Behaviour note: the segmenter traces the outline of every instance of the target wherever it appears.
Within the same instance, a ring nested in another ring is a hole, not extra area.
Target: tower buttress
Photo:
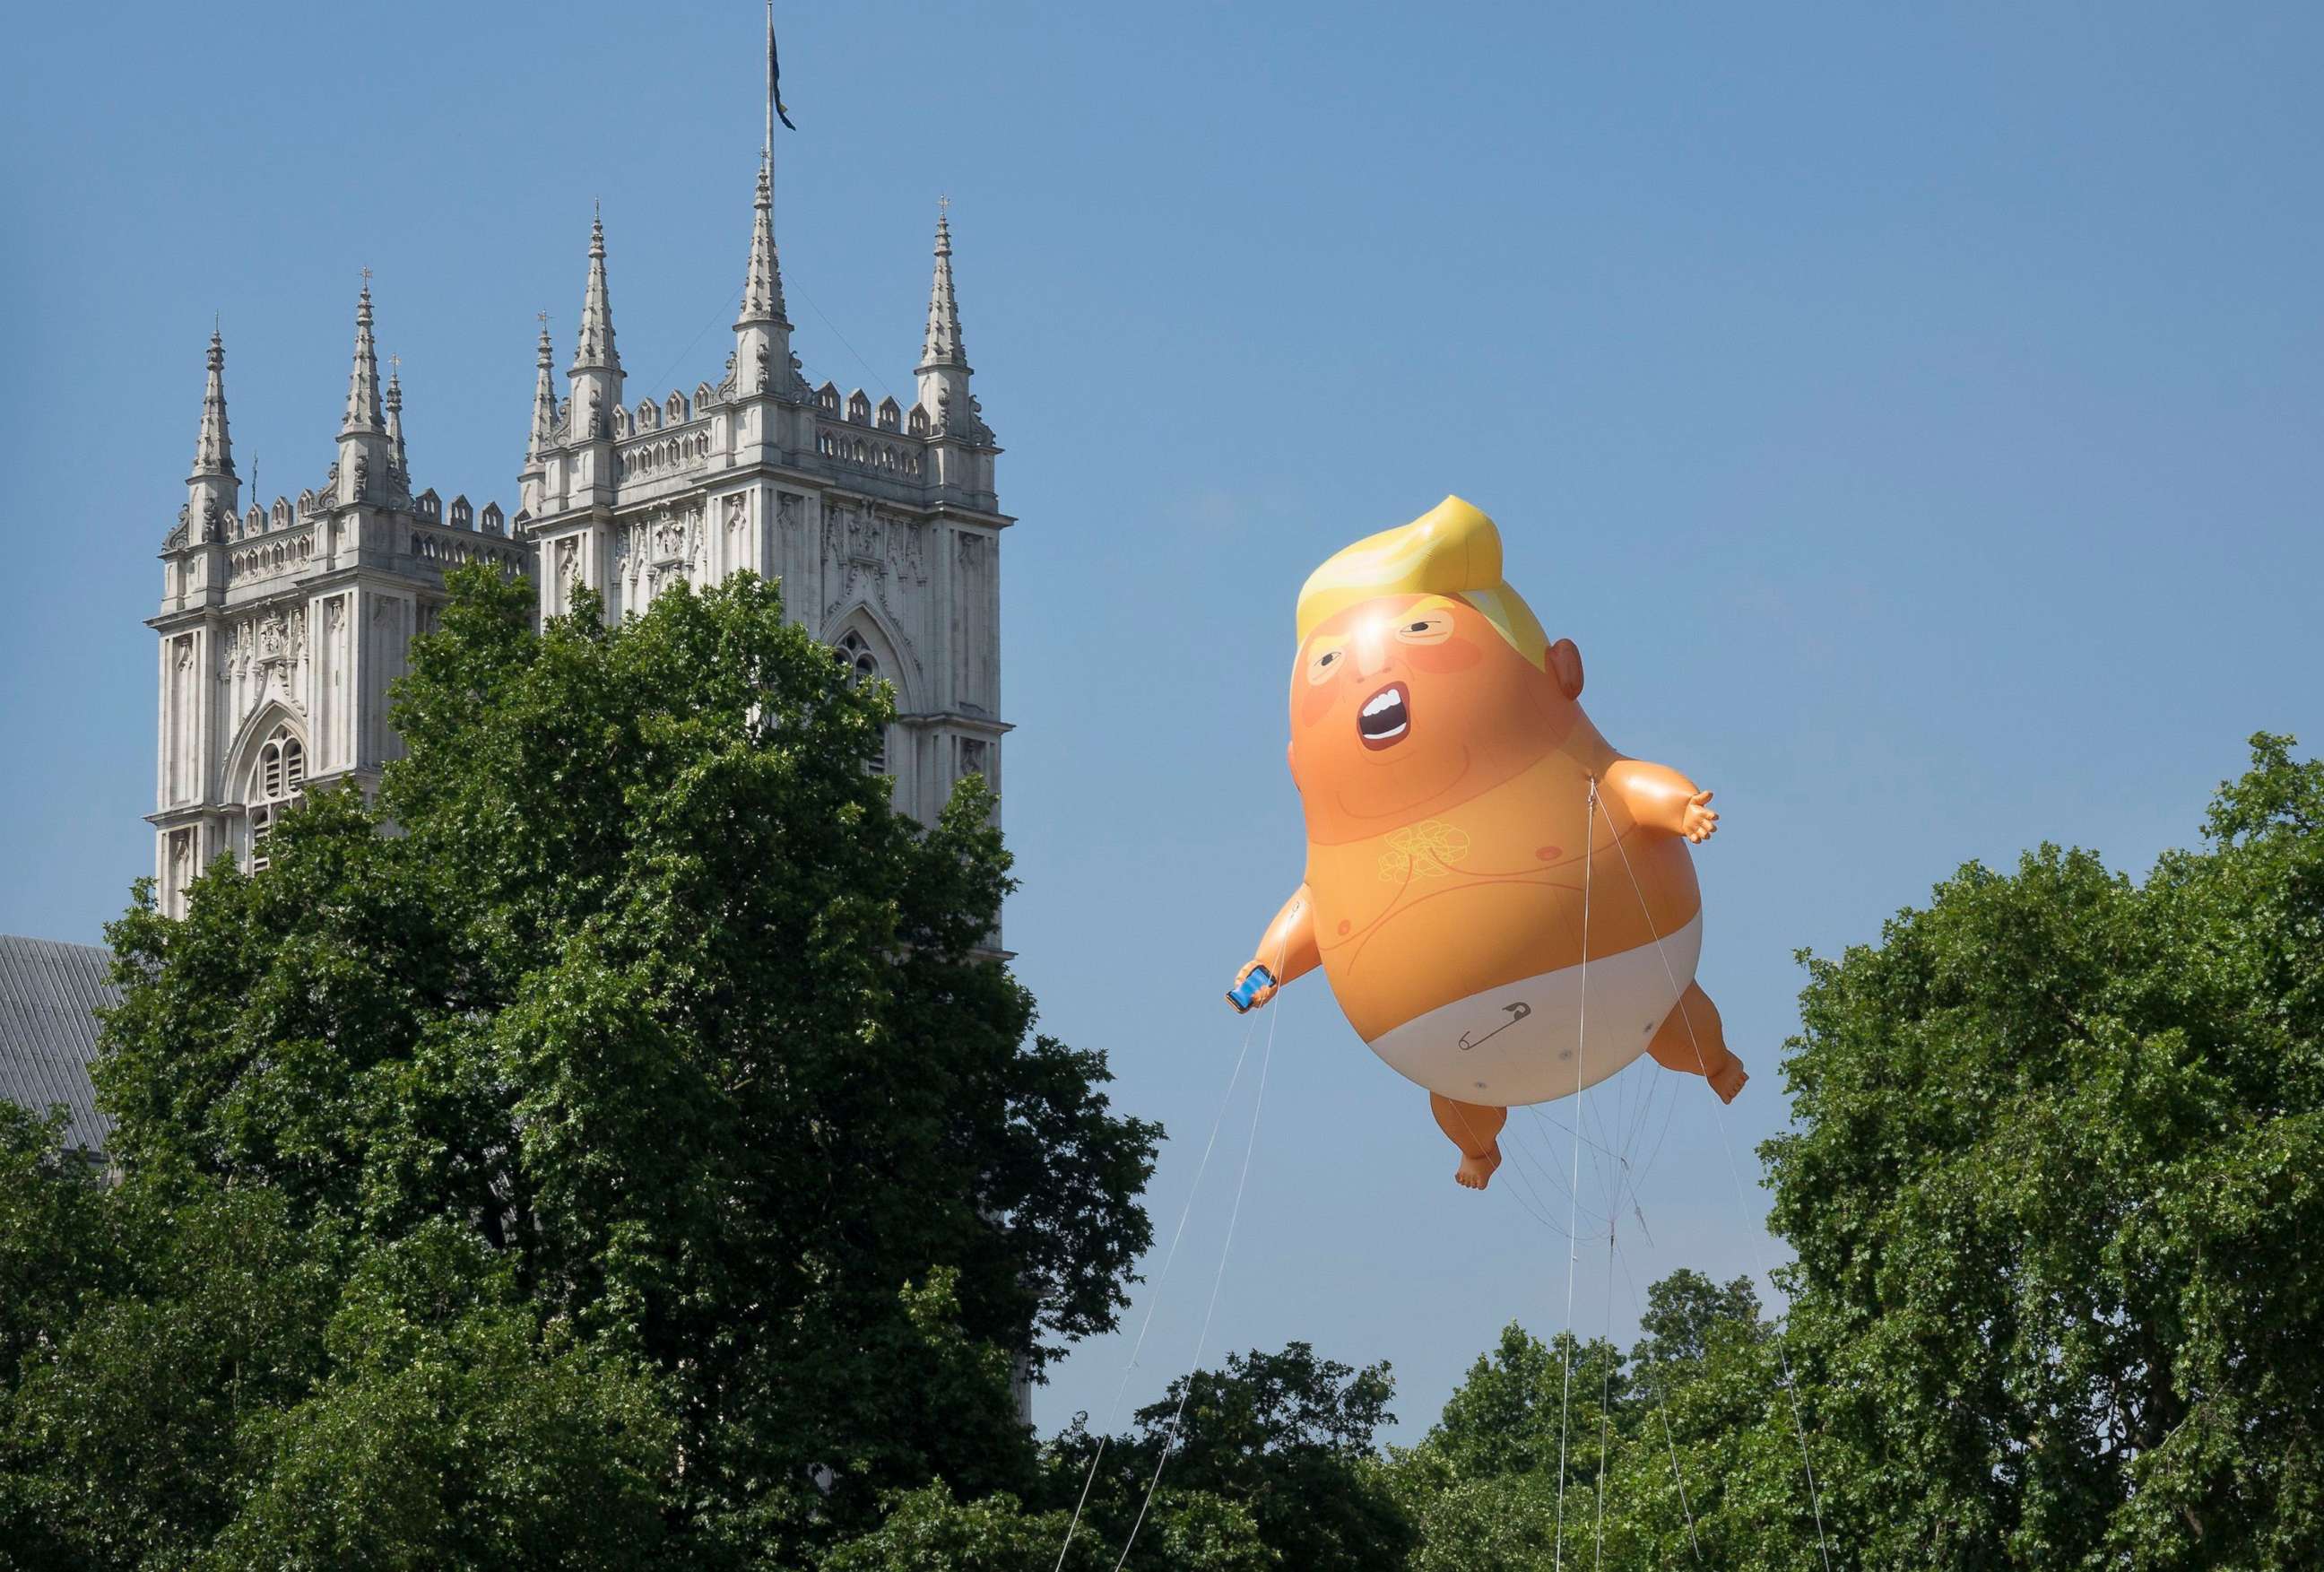
[[[972,370],[965,357],[953,276],[947,199],[941,199],[935,241],[935,265],[922,357],[916,370],[918,407],[926,412],[932,444],[929,452],[937,487],[973,506],[991,511],[995,504],[994,458],[999,451],[970,387]]]
[[[973,435],[976,428],[969,388],[972,369],[964,356],[951,263],[952,251],[946,203],[940,203],[934,250],[935,264],[922,357],[916,370],[918,400],[936,434]]]
[[[559,435],[557,427],[558,401],[554,384],[553,350],[547,322],[549,315],[543,310],[536,358],[536,392],[525,465],[520,476],[520,511],[530,517],[538,517],[543,510],[548,452],[558,444]]]
[[[355,339],[346,412],[339,436],[336,502],[344,504],[362,501],[376,487],[385,490],[394,465],[395,450],[383,408],[374,340],[368,268],[357,305]]]
[[[735,391],[739,397],[789,393],[792,379],[790,334],[771,219],[771,162],[763,157],[758,176],[752,235],[741,311],[736,320]]]
[[[623,378],[612,325],[606,277],[604,240],[601,217],[593,217],[588,273],[574,362],[567,371],[570,404],[568,439],[576,444],[611,437],[613,411],[622,402]]]
[[[383,397],[384,430],[391,446],[390,494],[398,496],[409,496],[409,467],[401,420],[402,403],[400,384],[400,365],[392,365]]]
[[[239,482],[233,463],[223,383],[222,336],[215,328],[208,348],[206,388],[193,467],[188,478],[189,540],[197,541],[220,535],[237,507]]]

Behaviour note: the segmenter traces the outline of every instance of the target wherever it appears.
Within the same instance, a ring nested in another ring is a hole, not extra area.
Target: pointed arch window
[[[251,870],[255,873],[270,865],[265,846],[283,815],[302,797],[307,764],[303,742],[287,725],[278,726],[262,746],[252,767],[246,799],[251,837]]]
[[[858,687],[880,680],[882,676],[877,658],[859,631],[850,630],[835,648],[835,656],[848,673],[851,683]],[[880,743],[868,765],[873,773],[885,773],[888,767],[888,751],[884,727]]]

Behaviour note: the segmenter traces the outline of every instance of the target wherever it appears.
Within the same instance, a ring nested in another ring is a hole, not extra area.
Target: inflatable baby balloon
[[[1665,1068],[1700,1074],[1728,1101],[1746,1081],[1711,1001],[1693,981],[1702,926],[1690,847],[1717,829],[1711,793],[1673,769],[1625,757],[1605,741],[1582,709],[1582,661],[1570,640],[1551,643],[1528,606],[1503,579],[1501,539],[1489,517],[1451,496],[1419,520],[1344,548],[1310,576],[1297,600],[1298,652],[1291,678],[1289,765],[1303,803],[1308,846],[1305,878],[1268,927],[1230,999],[1256,1007],[1319,963],[1351,1025],[1384,1061],[1429,1091],[1435,1121],[1462,1152],[1458,1181],[1481,1189],[1501,1161],[1497,1138],[1510,1107],[1564,1096],[1614,1074],[1645,1052]]]

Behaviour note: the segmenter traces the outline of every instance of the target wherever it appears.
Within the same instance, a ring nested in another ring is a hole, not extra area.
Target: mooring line
[[[1831,1558],[1821,1519],[1820,1499],[1795,1382],[1784,1345],[1784,1328],[1787,1324],[1789,1296],[1785,1294],[1786,1310],[1775,1328],[1775,1341],[1802,1455],[1821,1563],[1828,1572]],[[1614,844],[1637,893],[1658,956],[1678,996],[1677,1008],[1707,1087],[1710,1072],[1674,968],[1663,948],[1649,903],[1618,833],[1613,834]],[[1767,1279],[1771,1290],[1781,1291],[1766,1269],[1757,1242],[1765,1225],[1753,1226],[1745,1207],[1733,1144],[1724,1119],[1724,1103],[1714,1091],[1712,1108],[1729,1173],[1737,1211],[1758,1274]],[[1592,802],[1612,833],[1615,827],[1593,791]]]
[[[1554,1567],[1562,1569],[1563,1530],[1572,1347],[1572,1304],[1579,1240],[1574,1236],[1578,1223],[1578,1194],[1582,1144],[1577,1127],[1585,1122],[1581,1114],[1585,1095],[1587,976],[1589,959],[1589,929],[1594,862],[1594,833],[1585,829],[1585,873],[1582,928],[1576,1048],[1576,1138],[1574,1142],[1569,1224],[1569,1248],[1561,1404],[1560,1446]],[[1591,776],[1585,805],[1585,826],[1594,825],[1598,796],[1597,778]]]
[[[1244,1197],[1260,1123],[1277,1023],[1281,1013],[1279,1006],[1271,1012],[1242,1164],[1214,1281],[1186,1381],[1174,1411],[1143,1500],[1113,1571],[1121,1572],[1148,1511],[1164,1468],[1171,1454],[1213,1322]]]
[[[1110,1439],[1130,1375],[1135,1371],[1190,1216],[1245,1064],[1258,1022],[1247,1017],[1241,1044],[1160,1268],[1150,1290],[1148,1308],[1129,1359],[1124,1367],[1091,1461],[1053,1572],[1061,1572],[1090,1495],[1095,1474]],[[1288,939],[1278,950],[1277,973]]]

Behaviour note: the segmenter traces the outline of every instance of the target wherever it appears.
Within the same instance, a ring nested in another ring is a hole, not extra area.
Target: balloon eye
[[[1430,624],[1425,620],[1409,624],[1408,631],[1416,633],[1427,632]]]
[[[1338,652],[1328,652],[1318,657],[1318,666],[1329,666],[1338,659]]]

